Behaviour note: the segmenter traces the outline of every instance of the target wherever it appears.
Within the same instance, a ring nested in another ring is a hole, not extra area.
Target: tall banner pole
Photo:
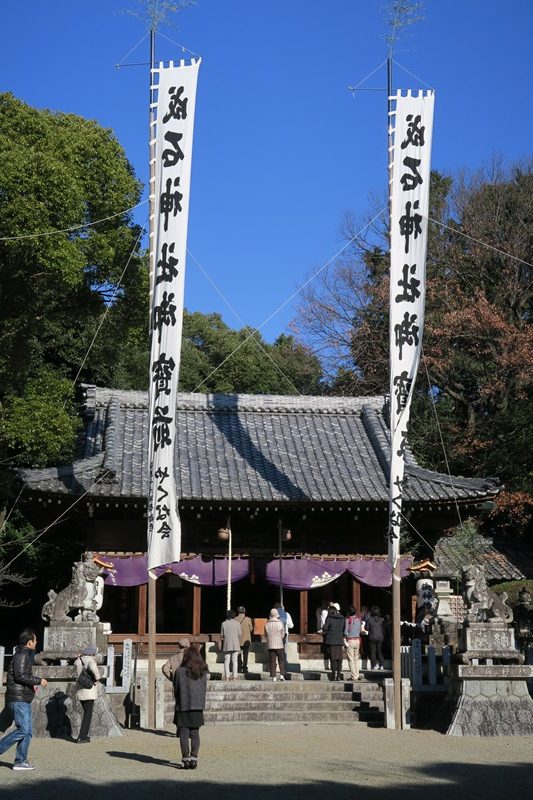
[[[395,729],[401,729],[401,579],[399,558],[391,564],[392,572],[392,668],[394,691],[394,723]],[[392,188],[393,166],[393,141],[392,110],[392,58],[390,55],[387,60],[387,113],[388,135],[388,164],[389,186],[389,247],[392,248]]]
[[[434,99],[434,92],[397,91],[394,96],[389,82],[389,141],[393,149],[389,151],[390,191],[390,445],[388,551],[392,577],[393,615],[393,661],[395,728],[401,728],[401,657],[400,652],[401,599],[400,538],[405,468],[410,407],[421,353],[425,305],[427,235],[429,206],[430,162]]]
[[[181,550],[181,524],[178,511],[178,496],[176,484],[177,434],[177,404],[184,303],[184,289],[194,121],[197,79],[201,60],[155,65],[153,35],[151,41],[150,141],[150,354],[149,381],[148,462],[148,552],[149,618],[148,722],[151,728],[155,724],[156,580],[159,569],[179,561]]]
[[[278,520],[278,549],[279,571],[279,599],[282,606],[284,607],[283,580],[283,565],[282,542],[282,521],[281,516]]]
[[[228,553],[227,576],[227,610],[231,610],[232,594],[232,535],[231,522],[229,517],[228,520]]]
[[[155,109],[153,85],[153,78],[155,62],[155,28],[150,29],[150,60],[149,83],[149,308],[153,307],[153,288],[155,269],[155,125]],[[149,571],[148,578],[148,709],[147,720],[149,729],[155,728],[155,696],[156,662],[157,595],[156,588],[156,576],[153,571]],[[152,328],[150,324],[150,346],[152,339]],[[150,498],[148,498],[148,506],[150,503]]]

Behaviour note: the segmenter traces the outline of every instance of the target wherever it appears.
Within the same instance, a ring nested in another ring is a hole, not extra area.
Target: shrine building
[[[157,585],[157,637],[161,647],[186,634],[204,641],[217,634],[227,609],[228,555],[231,559],[231,606],[245,605],[250,616],[264,619],[283,588],[283,602],[296,624],[292,632],[302,643],[316,631],[316,610],[324,601],[337,600],[342,607],[379,605],[385,614],[391,611],[391,573],[386,559],[387,545],[389,443],[386,397],[333,397],[194,394],[181,393],[177,402],[176,485],[182,529],[182,550],[179,561],[161,569]],[[108,567],[101,619],[110,621],[116,644],[128,636],[143,645],[147,640],[146,500],[148,489],[148,393],[85,386],[84,429],[72,464],[52,468],[22,470],[27,517],[47,523],[76,501],[68,521],[85,540],[85,549],[96,553]],[[445,529],[458,523],[458,507],[463,518],[489,508],[500,488],[496,480],[447,476],[422,468],[408,450],[403,511],[412,534],[434,544]],[[412,579],[402,582],[402,616],[411,617]],[[402,574],[408,576],[409,554],[402,559]]]

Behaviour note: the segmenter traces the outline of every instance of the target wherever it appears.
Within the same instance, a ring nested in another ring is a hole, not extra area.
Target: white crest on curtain
[[[184,286],[194,118],[197,79],[200,60],[186,64],[161,66],[153,72],[153,90],[157,90],[155,132],[155,184],[151,189],[155,205],[155,223],[152,228],[154,240],[151,244],[151,322],[149,429],[149,467],[150,481],[148,501],[148,570],[180,560],[181,526],[178,511],[175,482],[176,406],[181,350]]]
[[[388,532],[390,564],[393,569],[398,559],[407,436],[410,406],[420,358],[424,322],[426,257],[429,202],[430,163],[434,99],[434,92],[407,93],[404,97],[400,92],[390,98],[393,102],[393,155],[391,177],[390,329],[390,424],[391,444],[389,522]]]

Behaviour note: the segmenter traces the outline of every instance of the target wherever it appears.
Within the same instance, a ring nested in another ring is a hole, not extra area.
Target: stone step
[[[359,704],[360,707],[364,707],[366,706],[384,708],[384,700],[382,696],[380,697],[366,698],[362,699],[358,699],[354,698],[353,702]]]
[[[282,711],[288,716],[301,711],[308,712],[321,711],[328,712],[343,711],[358,711],[359,707],[350,700],[337,701],[333,702],[323,701],[315,701],[302,703],[301,701],[285,701],[284,698]],[[206,711],[246,711],[250,710],[267,712],[273,708],[272,703],[259,703],[251,708],[250,703],[243,702],[229,703],[218,701],[210,701],[206,706]]]
[[[291,702],[303,703],[324,701],[327,702],[336,702],[347,701],[351,703],[359,702],[353,698],[351,693],[345,693],[341,692],[335,693],[312,693],[284,692],[282,695],[278,693],[268,691],[253,693],[252,697],[246,693],[226,693],[222,691],[208,693],[207,698],[207,703],[222,702],[228,703],[239,702],[250,704],[262,703]]]
[[[332,694],[349,692],[351,695],[354,691],[351,685],[342,683],[322,684],[319,682],[310,682],[306,684],[302,682],[288,681],[270,680],[251,682],[218,682],[215,684],[208,685],[208,692],[221,691],[232,693],[233,692],[245,692],[251,695],[256,693],[267,692],[296,692],[303,695],[311,693]],[[356,692],[361,693],[361,690],[355,689]],[[382,690],[377,690],[382,694]]]
[[[205,722],[217,724],[222,723],[252,722],[266,724],[324,723],[365,724],[360,721],[356,712],[337,711],[333,712],[307,711],[292,712],[289,717],[283,710],[271,710],[267,712],[260,710],[237,711],[229,710],[212,712],[206,711],[204,715]]]
[[[207,724],[255,723],[268,724],[313,724],[317,723],[362,725],[376,727],[383,727],[384,713],[383,690],[378,681],[344,682],[333,682],[321,680],[288,680],[281,682],[268,680],[250,680],[224,681],[211,679],[207,686],[206,709],[204,715]],[[170,683],[165,688],[165,720],[170,730],[174,712],[175,711]]]
[[[363,682],[335,681],[310,681],[303,680],[297,681],[288,679],[284,681],[261,681],[240,679],[235,681],[210,680],[207,685],[207,692],[222,688],[226,691],[264,691],[266,686],[270,687],[270,683],[275,691],[297,691],[301,692],[314,691],[337,691],[341,690],[348,691],[378,691],[382,692],[382,688],[377,684]],[[170,681],[167,689],[171,690]]]

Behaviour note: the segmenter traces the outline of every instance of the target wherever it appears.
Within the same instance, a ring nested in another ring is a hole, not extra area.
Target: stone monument
[[[513,618],[512,609],[506,604],[507,594],[499,596],[488,587],[483,570],[479,565],[469,565],[462,569],[462,592],[467,610],[465,621],[459,627],[459,639],[457,651],[448,670],[449,692],[443,708],[439,711],[435,720],[436,727],[456,736],[473,735],[480,736],[533,735],[533,701],[529,694],[526,681],[533,676],[533,667],[524,665],[524,656],[516,649],[513,629],[509,626]]]
[[[74,662],[81,650],[88,645],[95,646],[99,652],[95,658],[99,667],[103,661],[102,653],[107,652],[107,636],[110,631],[109,624],[101,622],[97,614],[103,603],[103,566],[95,561],[94,553],[88,551],[73,565],[71,582],[57,594],[53,589],[48,592],[48,600],[43,606],[42,617],[50,623],[44,630],[43,650],[36,655],[35,662],[39,666],[38,674],[48,680],[48,686],[38,692],[34,702],[34,735],[58,738],[76,737],[81,723],[82,708],[76,697],[76,668]],[[121,732],[106,697],[104,685],[100,684],[98,697],[94,705],[90,738],[120,736]]]

